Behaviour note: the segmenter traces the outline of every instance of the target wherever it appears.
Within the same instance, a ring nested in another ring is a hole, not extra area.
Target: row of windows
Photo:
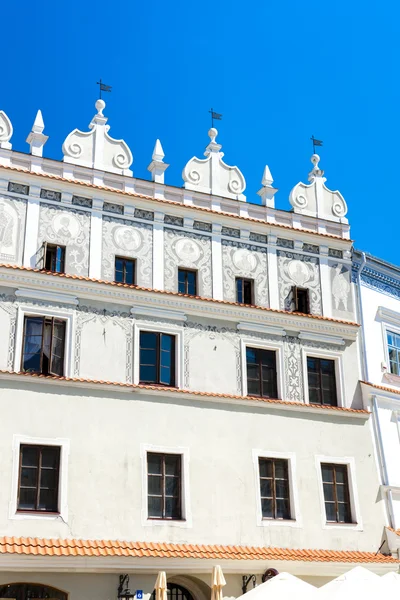
[[[52,317],[25,316],[22,362],[22,371],[64,376],[65,320]],[[139,382],[143,384],[152,384],[172,387],[176,387],[176,362],[175,355],[176,335],[150,331],[141,331],[139,345]],[[247,346],[246,351],[247,395],[268,398],[278,398],[276,351]],[[307,365],[309,403],[336,406],[337,402],[335,367],[335,360],[307,356]]]
[[[46,244],[44,264],[45,270],[58,273],[65,273],[65,246]],[[117,256],[115,258],[115,282],[132,285],[136,285],[136,260]],[[197,274],[196,270],[178,268],[178,292],[184,294],[194,296],[198,296]],[[292,286],[290,294],[290,304],[292,312],[297,312],[305,314],[310,314],[309,289]],[[254,280],[248,278],[236,277],[236,301],[242,304],[255,305],[254,290]]]
[[[20,449],[19,476],[17,510],[21,512],[38,512],[57,513],[59,509],[60,446],[43,446],[23,444]],[[147,519],[176,520],[183,520],[183,500],[182,455],[147,452]],[[283,459],[259,457],[259,479],[262,519],[291,520],[293,513],[290,496],[290,481],[288,460]],[[322,463],[321,471],[326,518],[327,523],[348,523],[352,521],[347,465]]]

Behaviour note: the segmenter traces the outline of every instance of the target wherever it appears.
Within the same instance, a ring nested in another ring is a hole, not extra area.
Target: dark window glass
[[[263,349],[246,347],[247,378],[248,396],[259,396],[269,398],[277,398],[276,354],[275,351],[265,350]]]
[[[253,280],[244,278],[236,278],[236,301],[239,303],[253,305]]]
[[[321,464],[323,486],[326,516],[328,522],[339,522],[352,523],[349,491],[347,465]]]
[[[182,269],[178,269],[178,292],[184,294],[196,296],[197,294],[197,272],[193,270]]]
[[[117,283],[121,283],[133,285],[135,284],[135,260],[119,257],[115,257],[115,280]]]
[[[335,373],[335,361],[332,360],[307,356],[308,383],[309,397],[309,402],[315,404],[320,404],[333,406],[337,406],[336,380]]]
[[[309,290],[307,288],[303,288],[295,286],[292,286],[290,294],[290,307],[293,312],[298,312],[304,314],[310,314]]]
[[[50,374],[62,376],[64,368],[65,328],[65,321],[50,317],[25,317],[22,364],[22,370],[25,372],[33,372],[45,374]]]
[[[387,331],[387,338],[389,358],[390,368],[390,373],[400,375],[400,335],[393,332]]]
[[[33,511],[54,512],[58,512],[59,463],[60,465],[60,447],[44,446],[20,445],[19,485],[18,502],[17,509],[23,511]]]
[[[179,585],[171,583],[167,583],[167,600],[194,600],[192,596],[189,591],[185,588]],[[154,590],[152,594],[150,600],[155,600],[156,595]],[[19,598],[15,600],[20,600]],[[10,597],[12,596],[7,596]]]
[[[268,519],[291,519],[288,468],[288,461],[280,459],[259,458],[260,484],[261,501],[262,517]]]
[[[148,453],[147,458],[148,482],[148,518],[157,519],[165,519],[178,520],[182,518],[181,511],[181,455]]]
[[[175,387],[175,336],[161,333],[141,331],[140,334],[140,383],[151,383],[168,386]]]
[[[58,273],[65,273],[65,247],[57,245],[49,244],[45,244],[45,270]]]

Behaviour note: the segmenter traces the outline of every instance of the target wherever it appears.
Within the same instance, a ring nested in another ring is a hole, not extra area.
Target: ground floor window
[[[0,586],[0,598],[8,598],[17,600],[38,599],[46,599],[67,600],[68,595],[67,593],[52,587],[40,584],[26,583],[13,583]]]
[[[187,589],[182,586],[172,583],[167,583],[167,594],[168,600],[194,600],[193,596]],[[154,591],[151,597],[151,600],[155,600],[155,593]]]

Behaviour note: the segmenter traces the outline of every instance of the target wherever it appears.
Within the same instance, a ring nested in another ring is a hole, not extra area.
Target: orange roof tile
[[[400,390],[384,386],[379,385],[369,382],[361,380],[360,379],[360,383],[380,390],[396,394],[400,394]]]
[[[326,317],[320,315],[297,313],[291,313],[287,311],[278,309],[274,309],[267,307],[255,305],[250,305],[234,302],[199,296],[191,296],[191,295],[145,287],[92,278],[85,276],[75,275],[63,273],[57,273],[36,268],[26,267],[17,265],[5,264],[0,263],[0,267],[9,269],[36,272],[49,276],[86,281],[130,289],[142,291],[188,298],[195,300],[199,300],[214,303],[248,308],[288,315],[297,316],[320,320],[358,327],[360,325],[354,322]]]
[[[340,240],[351,243],[353,240],[346,239],[334,234],[320,233],[312,230],[295,227],[288,225],[273,223],[269,223],[263,220],[250,217],[247,217],[221,211],[216,211],[208,208],[184,204],[176,201],[165,199],[155,198],[151,196],[116,189],[111,187],[99,185],[75,179],[70,179],[55,175],[46,173],[36,173],[25,169],[12,166],[1,165],[1,168],[15,171],[34,176],[61,181],[86,187],[107,191],[120,195],[145,199],[157,203],[162,203],[181,207],[204,212],[212,214],[216,214],[242,220],[249,221],[273,227],[277,227],[306,233],[319,236]]]
[[[253,401],[268,404],[275,404],[295,407],[298,408],[305,408],[328,411],[336,411],[369,415],[369,410],[314,404],[310,405],[302,402],[290,401],[268,398],[225,394],[214,392],[208,392],[154,385],[136,384],[102,380],[96,380],[81,378],[51,375],[46,375],[37,373],[23,372],[19,372],[4,370],[0,370],[0,375],[9,375],[48,380],[94,384],[128,388],[142,390],[151,390],[161,393],[171,392],[179,394],[185,394],[204,397],[217,398],[224,398],[245,401]]]
[[[399,563],[399,559],[374,552],[321,550],[310,549],[306,550],[283,548],[235,546],[222,546],[145,542],[130,542],[103,540],[80,540],[70,539],[66,540],[10,537],[0,537],[0,553],[20,553],[28,555],[39,554],[47,556],[60,555],[65,556],[78,555],[87,557],[106,556],[150,557],[193,558],[199,559],[262,560],[284,560],[314,562],[377,563]]]

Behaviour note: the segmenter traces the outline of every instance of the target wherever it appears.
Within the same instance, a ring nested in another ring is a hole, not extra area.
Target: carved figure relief
[[[205,297],[212,297],[211,245],[211,238],[205,235],[190,233],[182,233],[181,231],[168,228],[164,228],[164,258],[165,264],[164,277],[166,290],[176,292],[178,289],[178,267],[185,267],[198,270],[198,294]]]
[[[223,274],[224,299],[230,301],[236,301],[235,277],[246,277],[254,280],[254,300],[257,305],[264,306],[269,306],[268,291],[268,280],[267,249],[259,246],[223,239],[222,244]]]
[[[312,314],[322,314],[321,292],[319,268],[319,260],[317,257],[305,256],[291,252],[278,250],[278,280],[280,304],[280,308],[284,310],[290,310],[290,294],[292,286],[305,287],[309,289],[311,310]]]
[[[353,306],[351,294],[351,277],[350,270],[351,269],[342,264],[333,261],[329,263],[331,268],[332,304],[333,315],[341,317],[346,317],[353,316]]]
[[[22,245],[23,241],[21,235],[24,230],[26,210],[26,201],[8,198],[4,196],[0,198],[0,262],[13,264],[17,264],[21,262],[22,254]]]
[[[152,287],[152,262],[153,230],[152,225],[140,223],[135,221],[126,220],[111,216],[103,216],[102,241],[102,278],[109,280],[114,280],[115,274],[115,256],[122,256],[136,259],[136,283],[141,286],[146,287]]]

